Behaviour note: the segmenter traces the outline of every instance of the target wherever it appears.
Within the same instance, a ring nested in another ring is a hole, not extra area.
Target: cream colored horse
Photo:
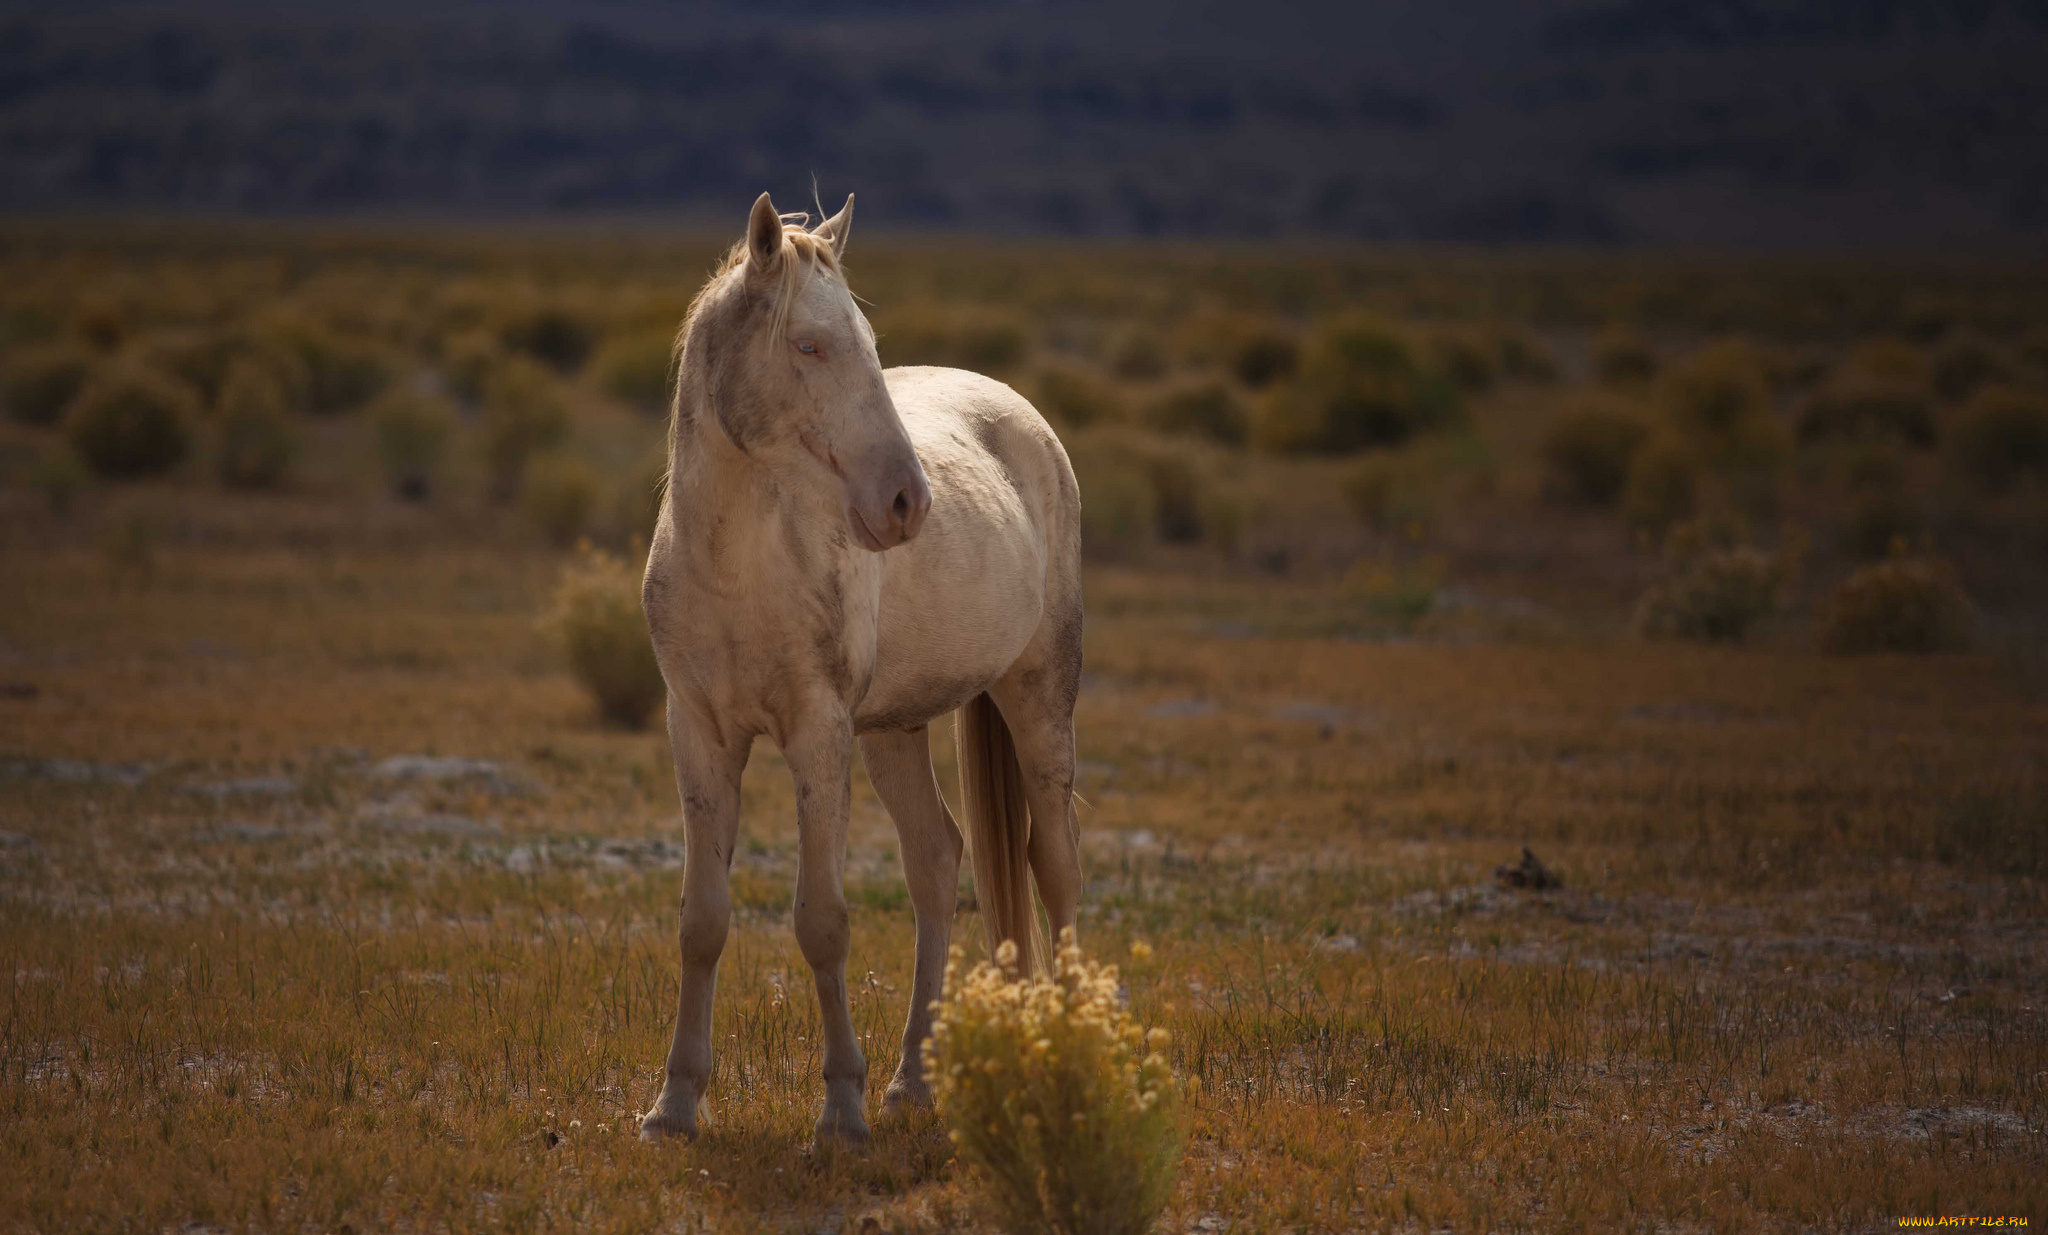
[[[741,776],[754,738],[766,734],[782,749],[795,781],[799,852],[793,921],[821,1001],[826,1095],[817,1136],[864,1141],[865,1060],[854,1035],[845,981],[850,929],[842,885],[854,745],[895,825],[916,922],[915,972],[900,1064],[883,1107],[930,1102],[920,1059],[949,944],[963,838],[936,786],[925,726],[955,708],[977,896],[992,938],[1036,953],[1032,878],[1053,930],[1074,924],[1081,881],[1072,801],[1074,709],[1081,667],[1078,489],[1062,446],[1039,414],[1009,387],[973,373],[939,368],[880,368],[873,331],[851,297],[841,264],[853,203],[812,231],[785,222],[764,193],[752,209],[747,235],[692,305],[680,333],[669,490],[652,538],[642,599],[668,692],[667,720],[686,827],[679,1008],[662,1091],[640,1125],[644,1139],[694,1134],[711,1069],[713,987],[730,920],[728,874],[738,829]]]

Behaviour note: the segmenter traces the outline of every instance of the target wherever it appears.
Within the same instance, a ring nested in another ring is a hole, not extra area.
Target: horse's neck
[[[712,413],[704,408],[679,435],[671,461],[670,500],[679,534],[677,547],[698,576],[715,579],[721,592],[792,561],[821,562],[830,546],[829,522],[804,505],[818,506],[817,495],[774,481],[762,464],[733,445],[720,430]],[[792,535],[820,542],[793,554]]]

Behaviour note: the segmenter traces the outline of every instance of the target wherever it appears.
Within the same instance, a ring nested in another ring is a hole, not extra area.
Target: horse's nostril
[[[910,504],[907,490],[902,490],[896,496],[892,508],[892,513],[898,521],[907,521],[910,509]]]

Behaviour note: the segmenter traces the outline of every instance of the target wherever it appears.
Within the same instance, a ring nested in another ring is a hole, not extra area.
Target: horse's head
[[[915,537],[931,504],[931,489],[884,382],[872,328],[853,300],[840,263],[850,229],[852,196],[839,213],[809,231],[784,221],[765,192],[753,205],[745,242],[706,297],[717,301],[695,311],[685,326],[685,381],[702,381],[701,396],[734,446],[799,485],[837,484],[851,537],[865,548],[878,553]]]

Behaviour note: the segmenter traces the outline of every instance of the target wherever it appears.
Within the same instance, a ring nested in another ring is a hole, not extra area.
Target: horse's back
[[[909,727],[957,707],[1002,674],[1022,653],[1048,613],[1079,608],[1079,504],[1071,467],[1057,437],[1029,402],[1001,382],[963,370],[907,366],[884,371],[884,379],[933,490],[933,506],[917,539],[885,554],[875,677],[861,711],[862,728]]]

